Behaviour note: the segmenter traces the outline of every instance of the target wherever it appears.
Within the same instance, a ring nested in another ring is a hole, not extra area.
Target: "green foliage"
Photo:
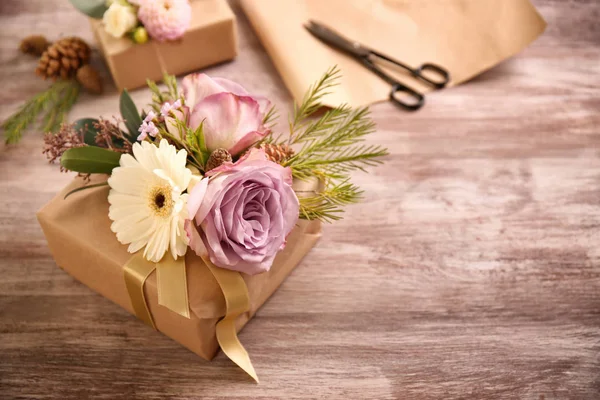
[[[92,18],[99,19],[103,17],[104,12],[108,9],[106,0],[70,0],[71,4],[81,12]]]
[[[290,139],[293,140],[297,131],[301,129],[306,124],[309,117],[322,107],[321,101],[324,96],[330,94],[329,89],[337,85],[337,82],[341,75],[340,70],[335,66],[329,69],[321,78],[318,82],[310,87],[305,95],[301,104],[295,106],[294,114],[293,118],[290,122]]]
[[[300,217],[309,220],[318,219],[325,222],[332,222],[340,219],[343,212],[343,206],[358,202],[362,194],[358,187],[346,180],[344,181],[327,185],[323,191],[317,192],[309,196],[304,196],[300,193],[299,202],[300,200]]]
[[[92,146],[79,147],[68,149],[62,154],[60,162],[62,167],[70,171],[82,173],[93,173],[110,174],[114,168],[119,166],[119,161],[122,154],[117,152],[103,148]]]
[[[26,129],[36,122],[41,114],[45,113],[43,120],[44,124],[43,128],[45,132],[55,132],[66,119],[68,113],[78,97],[80,90],[80,85],[74,80],[62,80],[54,83],[46,90],[37,94],[31,98],[14,114],[9,117],[2,125],[5,135],[5,139],[6,143],[11,144],[17,143],[21,138]]]
[[[294,178],[305,180],[314,177],[322,180],[326,186],[321,193],[300,198],[300,217],[307,219],[317,219],[328,222],[340,219],[344,206],[358,201],[361,193],[357,187],[349,182],[352,172],[382,163],[381,158],[389,153],[382,146],[365,143],[365,137],[375,131],[375,126],[369,115],[368,107],[354,109],[346,104],[327,111],[319,118],[310,118],[313,113],[322,107],[321,100],[337,82],[340,76],[339,70],[334,66],[309,90],[300,105],[296,106],[293,118],[290,122],[290,135],[286,144],[298,147],[296,154],[282,164],[291,167]],[[270,140],[276,144],[283,144],[280,138]]]
[[[78,84],[68,85],[65,89],[60,92],[54,92],[52,100],[55,106],[50,109],[44,119],[44,132],[56,132],[64,121],[67,113],[72,108],[79,95],[80,87]]]
[[[270,108],[263,119],[263,124],[268,127],[271,128],[276,122],[279,116],[275,106],[271,106]]]
[[[129,133],[128,138],[134,144],[136,140],[139,133],[138,130],[141,124],[142,124],[142,120],[135,104],[131,98],[127,90],[124,89],[120,97],[120,112],[122,117],[125,121],[125,125]]]
[[[195,130],[185,127],[185,133],[187,148],[188,153],[197,161],[199,169],[203,172],[207,161],[210,156],[210,152],[207,148],[205,143],[205,139],[203,129],[203,122]]]
[[[65,194],[64,199],[75,193],[85,190],[99,187],[108,186],[108,182],[106,181],[101,183],[86,185],[82,186],[74,189]]]
[[[206,147],[203,129],[203,124],[201,124],[195,130],[188,127],[185,122],[177,119],[174,119],[173,121],[177,130],[177,135],[172,134],[162,126],[159,126],[159,135],[158,140],[161,136],[166,138],[179,149],[185,149],[188,154],[188,162],[193,165],[201,171],[204,171],[205,165],[210,155],[210,153]]]
[[[295,177],[303,179],[312,176],[318,176],[335,179],[342,179],[355,170],[363,170],[367,166],[372,166],[382,162],[379,158],[387,155],[387,150],[377,145],[367,145],[363,143],[365,136],[373,132],[375,128],[366,108],[353,109],[346,106],[341,106],[327,112],[323,117],[307,126],[305,131],[295,136],[291,144],[302,144],[301,149],[285,164],[291,166]]]
[[[151,80],[147,79],[147,84],[152,94],[152,103],[151,105],[155,112],[160,112],[161,105],[167,102],[171,102],[175,101],[180,97],[176,77],[168,74],[164,74],[163,78],[163,82],[166,87],[166,90],[161,90],[155,82]]]

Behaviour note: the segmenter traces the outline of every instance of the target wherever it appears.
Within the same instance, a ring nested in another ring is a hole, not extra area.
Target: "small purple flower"
[[[150,110],[144,119],[144,122],[148,122],[146,123],[153,121],[156,117],[156,113],[155,115],[154,111]]]
[[[172,104],[168,102],[165,102],[161,108],[161,115],[164,117],[168,117],[170,112],[173,110],[179,109],[182,106],[180,98],[174,102]]]
[[[138,141],[142,141],[147,138],[148,135],[153,136],[151,137],[156,137],[159,132],[157,127],[156,127],[152,121],[148,122],[144,120],[138,131],[140,132],[140,134],[137,139]]]

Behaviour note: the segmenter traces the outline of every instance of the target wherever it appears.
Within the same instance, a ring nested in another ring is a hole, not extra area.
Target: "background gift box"
[[[165,73],[177,75],[197,70],[201,68],[232,59],[237,55],[236,19],[226,0],[197,0],[191,2],[192,14],[191,23],[189,28],[180,40],[160,42],[155,40],[151,40],[143,44],[137,44],[127,37],[115,38],[104,30],[100,19],[90,19],[92,29],[118,89],[132,89],[145,86],[147,79],[159,81]]]

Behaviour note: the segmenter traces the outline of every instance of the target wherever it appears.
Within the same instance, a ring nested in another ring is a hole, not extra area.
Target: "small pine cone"
[[[91,51],[86,42],[79,38],[75,37],[68,37],[60,40],[51,45],[42,55],[38,64],[36,71],[37,74],[45,79],[50,78],[55,80],[58,78],[67,79],[73,77],[81,66],[88,64]]]
[[[232,158],[231,154],[226,150],[221,148],[218,148],[212,152],[206,164],[205,172],[209,171],[221,165],[226,162],[231,162]]]
[[[282,145],[277,145],[268,143],[264,143],[257,146],[257,147],[263,150],[267,156],[269,160],[274,162],[280,164],[290,158],[294,155],[294,150],[290,147],[284,144]]]
[[[21,41],[20,46],[20,50],[25,54],[29,54],[37,56],[41,56],[51,44],[43,35],[33,35],[25,38]]]
[[[101,78],[98,72],[91,65],[87,64],[77,70],[76,75],[77,81],[89,92],[93,94],[103,94],[103,83]]]

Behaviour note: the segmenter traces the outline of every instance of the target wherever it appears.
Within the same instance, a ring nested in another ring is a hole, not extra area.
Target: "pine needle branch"
[[[163,77],[163,82],[166,87],[166,90],[161,90],[155,81],[149,80],[146,81],[149,88],[152,94],[152,101],[151,105],[155,112],[159,113],[162,106],[165,102],[172,102],[177,100],[180,96],[176,78],[174,75],[164,74]]]
[[[168,96],[172,102],[179,98],[179,94],[176,76],[165,73],[163,76],[163,81],[167,89]]]
[[[307,118],[320,108],[322,107],[321,101],[323,97],[331,93],[327,90],[336,85],[340,76],[340,71],[337,66],[333,66],[325,73],[317,83],[311,86],[304,97],[302,103],[298,106],[297,104],[295,107],[293,119],[289,122],[290,128],[290,133],[289,144],[295,143],[295,134],[306,122]]]
[[[266,114],[263,119],[263,125],[267,126],[269,129],[273,129],[272,128],[279,116],[279,114],[277,110],[274,105],[272,106],[271,106]]]
[[[343,207],[349,204],[357,203],[360,199],[362,194],[358,187],[347,180],[338,183],[332,184],[327,187],[323,191],[315,193],[311,196],[303,197],[301,192],[299,197],[300,205],[300,217],[304,219],[313,220],[317,219],[326,222],[332,222],[342,218],[341,214],[344,212]]]
[[[44,119],[44,132],[57,132],[65,121],[68,113],[75,103],[80,93],[80,84],[73,80],[72,80],[70,85],[66,87],[59,94],[58,92],[54,99],[54,106],[49,110]]]
[[[53,111],[56,106],[56,100],[60,98],[60,94],[64,89],[78,84],[73,81],[57,81],[44,91],[35,95],[31,98],[14,114],[9,117],[2,125],[5,135],[5,139],[6,143],[11,144],[17,143],[21,138],[25,130],[38,119],[41,113],[51,108],[50,112],[57,114],[50,118],[54,121],[62,120],[73,104],[75,100],[67,102],[57,111]],[[53,122],[52,126],[58,125]]]
[[[375,127],[371,119],[367,108],[353,109],[347,106],[343,105],[326,113],[323,117],[309,125],[304,131],[296,136],[295,143],[302,143],[302,147],[293,157],[286,161],[286,166],[292,167],[294,177],[303,179],[313,176],[318,176],[335,179],[346,176],[354,170],[362,170],[366,167],[381,163],[380,158],[387,155],[387,150],[379,145],[363,145],[364,137],[374,131]]]

